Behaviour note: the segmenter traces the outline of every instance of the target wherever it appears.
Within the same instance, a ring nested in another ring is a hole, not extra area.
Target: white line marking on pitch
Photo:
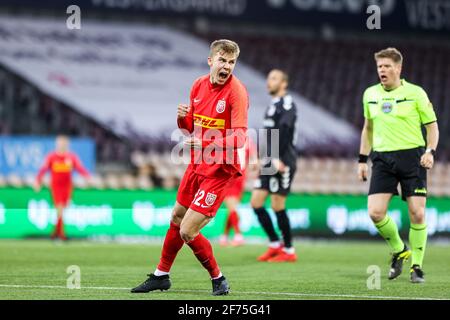
[[[272,295],[307,297],[322,297],[349,298],[372,299],[389,299],[412,300],[449,300],[447,299],[424,297],[411,297],[389,296],[365,295],[337,294],[306,293],[272,292],[264,292],[242,291],[230,291],[237,294],[260,295]],[[14,285],[0,284],[0,288],[23,288],[62,289],[66,289],[70,290],[65,286],[47,285]],[[102,290],[125,290],[129,291],[131,288],[115,287],[81,287],[81,289]],[[197,293],[202,292],[209,293],[209,290],[187,290],[181,289],[179,290],[171,290],[171,292],[190,292]],[[78,290],[76,289],[69,289],[71,290]]]

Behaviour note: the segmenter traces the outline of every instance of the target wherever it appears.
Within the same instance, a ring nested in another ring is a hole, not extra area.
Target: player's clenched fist
[[[182,118],[186,117],[189,112],[190,108],[188,105],[184,104],[179,104],[177,110],[177,116],[178,118]]]

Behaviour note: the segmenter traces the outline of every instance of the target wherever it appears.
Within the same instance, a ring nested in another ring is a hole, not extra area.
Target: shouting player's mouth
[[[230,75],[230,72],[223,70],[222,70],[218,72],[216,80],[217,84],[224,84],[228,79]]]
[[[386,84],[388,81],[389,80],[387,75],[381,74],[379,77],[382,84]]]

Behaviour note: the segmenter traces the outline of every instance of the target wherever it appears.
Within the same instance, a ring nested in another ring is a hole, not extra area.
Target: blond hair
[[[396,63],[402,64],[403,60],[403,57],[399,50],[395,49],[397,48],[390,47],[385,49],[384,49],[375,53],[374,55],[375,61],[382,58],[388,58],[392,60]]]
[[[240,49],[237,43],[233,41],[225,39],[219,39],[221,40],[216,40],[211,43],[210,48],[210,52],[209,56],[212,57],[218,52],[224,53],[227,54],[233,54],[237,57],[238,57],[240,53]]]

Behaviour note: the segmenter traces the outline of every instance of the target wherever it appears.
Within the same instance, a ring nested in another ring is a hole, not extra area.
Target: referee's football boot
[[[419,265],[413,265],[410,270],[410,281],[413,283],[424,283],[425,281],[424,277],[424,273],[421,269]]]
[[[391,267],[389,273],[389,277],[388,275],[389,280],[392,280],[398,277],[402,272],[403,262],[408,260],[411,255],[411,252],[407,246],[405,245],[403,250],[401,252],[393,254],[392,256],[391,263]]]
[[[212,279],[212,295],[217,296],[222,295],[226,295],[229,293],[230,289],[229,285],[225,277],[223,276],[219,277],[221,278],[216,279]]]
[[[156,290],[168,290],[171,286],[171,282],[169,276],[170,275],[156,276],[153,274],[148,274],[148,279],[146,279],[143,283],[136,287],[132,289],[131,288],[131,293],[145,293]]]

